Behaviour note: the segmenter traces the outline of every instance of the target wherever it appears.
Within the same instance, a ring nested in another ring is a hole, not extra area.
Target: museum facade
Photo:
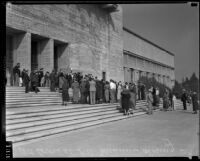
[[[74,72],[78,71],[84,74],[91,74],[101,79],[113,79],[117,81],[137,82],[140,76],[154,77],[159,81],[165,84],[171,88],[174,84],[175,77],[174,74],[174,54],[164,49],[123,27],[122,13],[122,9],[120,5],[106,4],[75,4],[27,5],[18,5],[10,4],[6,6],[6,70],[7,84],[12,86],[12,68],[19,62],[22,68],[28,69],[30,74],[31,70],[43,68],[45,73],[47,71],[51,72],[54,69],[58,70],[62,69],[68,71],[72,70]]]

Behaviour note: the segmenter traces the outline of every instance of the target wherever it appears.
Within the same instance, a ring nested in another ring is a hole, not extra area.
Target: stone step
[[[32,121],[51,118],[57,117],[61,117],[73,115],[79,113],[77,114],[82,114],[90,112],[95,112],[99,110],[104,109],[104,110],[112,108],[112,109],[116,109],[118,106],[118,110],[120,107],[117,105],[104,105],[106,106],[89,107],[91,106],[85,107],[80,108],[80,107],[68,109],[69,108],[63,109],[50,110],[43,111],[31,112],[19,114],[11,115],[7,115],[7,120],[6,124],[8,124],[20,122],[24,121],[25,118],[27,118],[26,121]],[[143,107],[144,105],[141,104],[136,107],[138,109]]]
[[[38,96],[38,97],[23,98],[10,98],[5,100],[7,104],[8,103],[11,103],[16,102],[14,103],[21,102],[25,102],[33,100],[38,101],[38,100],[47,99],[53,100],[54,99],[62,99],[61,96],[57,97],[53,96],[43,97]]]
[[[8,100],[6,101],[6,105],[13,105],[20,104],[24,104],[29,103],[27,104],[34,103],[35,103],[47,101],[58,101],[58,99],[61,103],[62,99],[61,97],[54,98],[53,96],[53,98],[49,97],[45,97],[43,98],[33,98],[27,99],[21,100],[23,99],[19,100],[11,100],[13,101]]]
[[[37,131],[29,133],[23,133],[23,135],[20,135],[11,137],[7,137],[6,140],[8,141],[12,141],[15,143],[29,140],[36,139],[47,136],[52,135],[53,135],[70,131],[79,129],[88,127],[93,126],[100,124],[103,124],[109,122],[125,119],[127,119],[128,117],[123,115],[122,113],[119,113],[115,115],[112,114],[104,116],[99,117],[95,117],[95,120],[94,118],[90,119],[81,120],[81,122],[76,122],[75,124],[71,124],[71,126],[68,126],[67,124],[53,128],[40,131]],[[129,115],[129,118],[137,116],[145,114],[147,112],[137,112],[130,116]],[[28,132],[27,130],[26,132]]]
[[[52,118],[68,116],[79,114],[84,114],[90,112],[95,112],[99,110],[106,109],[116,109],[117,106],[115,105],[108,106],[110,105],[107,106],[91,107],[80,108],[66,109],[65,109],[54,111],[46,111],[42,112],[28,113],[24,114],[10,115],[7,116],[7,123],[17,123],[18,121],[26,119],[26,121],[32,121],[45,119]]]
[[[25,128],[29,128],[37,126],[44,125],[52,124],[56,123],[69,121],[82,119],[87,118],[100,116],[104,115],[109,114],[119,113],[120,112],[115,109],[109,108],[111,109],[104,109],[93,111],[89,113],[78,113],[75,115],[69,116],[71,115],[59,117],[51,118],[40,120],[39,120],[32,122],[26,122],[15,124],[10,125],[6,125],[6,129],[8,133],[10,131],[8,130],[13,130]],[[26,119],[23,120],[26,121]]]
[[[7,118],[11,115],[19,115],[29,113],[35,113],[49,111],[57,111],[64,110],[69,109],[67,110],[77,109],[81,109],[89,107],[97,107],[101,106],[116,105],[116,106],[120,104],[116,103],[112,104],[105,103],[103,104],[97,104],[93,105],[85,104],[70,104],[70,106],[63,106],[59,105],[53,106],[44,106],[28,107],[30,108],[23,107],[15,109],[7,109],[6,112],[7,117],[5,118]]]
[[[10,105],[6,105],[6,108],[14,108],[25,107],[29,108],[27,107],[41,106],[53,105],[57,105],[61,104],[61,101],[57,100],[59,101],[49,101],[38,103],[37,102],[29,104],[24,104]]]

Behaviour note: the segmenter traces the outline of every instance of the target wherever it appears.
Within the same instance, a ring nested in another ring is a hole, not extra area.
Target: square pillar
[[[13,38],[13,66],[14,66],[18,63],[20,63],[20,69],[22,72],[23,68],[29,70],[29,74],[30,73],[31,67],[31,34],[29,33],[19,33],[21,34],[14,35]]]
[[[41,40],[38,47],[39,49],[38,69],[39,68],[44,68],[44,74],[47,71],[51,72],[54,68],[54,43],[53,39],[43,39],[45,40]]]

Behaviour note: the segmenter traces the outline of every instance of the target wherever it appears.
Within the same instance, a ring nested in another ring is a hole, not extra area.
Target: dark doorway
[[[36,41],[32,41],[31,44],[31,70],[33,71],[37,69],[38,69],[38,42]]]
[[[56,72],[58,69],[58,46],[54,46],[54,68]]]

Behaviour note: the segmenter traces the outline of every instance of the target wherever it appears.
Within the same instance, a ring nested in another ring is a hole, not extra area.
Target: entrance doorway
[[[69,64],[68,49],[67,51],[68,44],[64,42],[58,40],[54,40],[54,69],[59,72],[60,68],[61,69],[66,72],[69,72]]]
[[[31,44],[31,71],[37,70],[38,68],[38,42],[36,41],[32,41]]]

